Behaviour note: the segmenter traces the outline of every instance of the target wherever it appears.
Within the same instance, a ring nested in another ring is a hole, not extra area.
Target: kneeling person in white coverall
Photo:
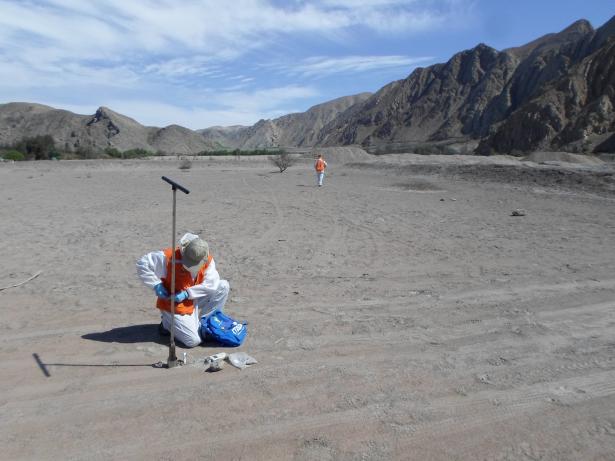
[[[222,310],[228,297],[230,287],[228,281],[221,279],[218,273],[207,243],[195,234],[187,233],[180,240],[179,245],[175,250],[175,304],[174,337],[188,347],[194,347],[200,344],[202,340],[199,333],[201,317],[216,309]],[[171,325],[171,282],[172,248],[159,251],[150,252],[139,259],[136,265],[138,276],[145,285],[155,290],[157,297],[156,307],[161,310],[163,334],[169,332]]]

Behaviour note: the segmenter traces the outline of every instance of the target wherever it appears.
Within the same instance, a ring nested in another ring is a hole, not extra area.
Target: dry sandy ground
[[[574,165],[541,165],[513,160],[400,156],[342,165],[343,155],[332,155],[325,187],[318,189],[308,163],[295,165],[281,175],[265,162],[202,160],[181,171],[178,160],[9,163],[0,165],[1,288],[23,282],[40,271],[40,275],[21,286],[0,290],[0,442],[2,459],[183,460],[600,460],[615,459],[615,199],[612,170],[602,165],[590,171]],[[242,371],[228,366],[218,373],[204,373],[203,357],[226,349],[209,346],[188,350],[189,365],[170,370],[151,367],[168,356],[166,340],[157,335],[158,316],[153,294],[136,279],[134,263],[143,253],[170,245],[172,193],[160,176],[173,177],[192,191],[178,196],[178,233],[197,231],[208,240],[222,276],[230,281],[232,290],[226,311],[249,322],[249,337],[242,348],[260,362]],[[526,216],[510,216],[519,207]]]

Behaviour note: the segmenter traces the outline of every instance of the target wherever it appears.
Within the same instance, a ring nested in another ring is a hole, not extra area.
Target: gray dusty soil
[[[3,257],[0,275],[0,444],[3,459],[234,460],[613,460],[615,451],[615,200],[611,167],[467,158],[424,158],[401,156],[343,164],[343,156],[331,156],[324,188],[317,188],[309,163],[296,164],[282,174],[264,161],[195,161],[189,170],[179,170],[180,160],[0,163],[0,247]],[[243,371],[228,366],[218,373],[204,373],[203,359],[213,353],[232,350],[209,345],[187,350],[189,364],[172,370],[153,368],[168,355],[166,339],[158,336],[154,295],[136,279],[134,263],[144,253],[170,245],[172,194],[160,176],[169,176],[190,189],[190,195],[178,194],[178,234],[191,230],[207,238],[221,274],[233,287],[226,312],[249,323],[249,337],[241,348],[259,361]],[[515,209],[524,209],[525,216],[511,216]]]

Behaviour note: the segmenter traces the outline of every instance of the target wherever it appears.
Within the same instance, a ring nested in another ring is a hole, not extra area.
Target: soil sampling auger
[[[176,350],[174,338],[174,327],[175,305],[175,264],[176,244],[175,240],[176,228],[176,192],[178,189],[186,194],[190,194],[188,190],[174,181],[164,176],[161,178],[172,186],[173,196],[172,229],[172,242],[171,247],[172,251],[171,274],[171,287],[170,291],[171,311],[171,321],[170,334],[169,355],[167,361],[167,368],[175,368],[178,364],[178,360],[176,356]]]

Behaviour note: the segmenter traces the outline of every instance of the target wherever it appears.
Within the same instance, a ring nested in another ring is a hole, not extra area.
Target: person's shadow
[[[91,333],[82,335],[82,339],[111,343],[145,343],[152,342],[163,345],[169,345],[169,338],[160,336],[158,329],[158,324],[144,324],[140,325],[134,325],[114,328],[108,331]]]

